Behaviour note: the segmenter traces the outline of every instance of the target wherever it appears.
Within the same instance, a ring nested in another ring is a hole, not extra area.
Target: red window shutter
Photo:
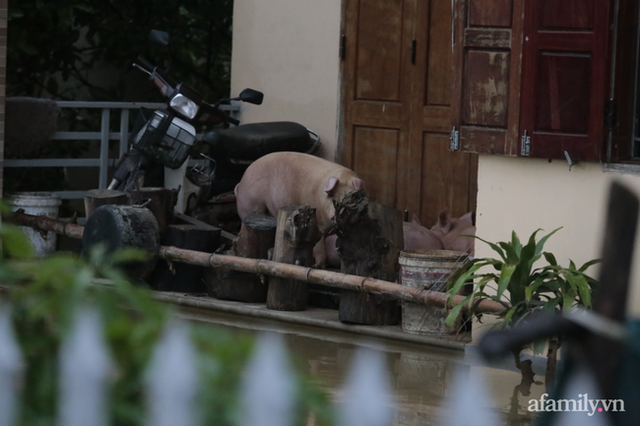
[[[609,31],[611,7],[609,0],[527,0],[525,8],[525,29],[520,126],[521,141],[521,155],[542,158],[564,158],[566,150],[572,160],[597,161],[602,158],[604,147],[604,107],[608,92],[608,61]]]

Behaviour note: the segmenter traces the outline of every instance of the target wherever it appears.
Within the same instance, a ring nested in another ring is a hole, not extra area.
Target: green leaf
[[[447,317],[445,323],[450,327],[452,327],[460,314],[462,309],[464,305],[464,302],[453,307],[451,311]]]
[[[544,245],[549,238],[562,228],[563,227],[559,227],[548,234],[542,238],[540,240],[536,245],[536,252],[535,250],[536,255],[541,253],[544,246]]]
[[[21,259],[27,259],[32,257],[34,253],[34,249],[33,245],[27,236],[17,227],[10,225],[3,224],[0,229],[0,238],[2,238],[2,249],[3,253],[6,253],[13,257]]]
[[[519,258],[521,253],[522,247],[522,245],[515,231],[512,231],[512,238],[511,245],[517,256]]]
[[[582,265],[579,269],[580,272],[584,272],[591,266],[597,264],[601,262],[601,259],[594,259],[590,261],[589,261]]]
[[[497,245],[489,242],[479,237],[475,236],[473,237],[485,243],[491,247],[494,251],[498,253],[504,262],[508,261],[507,260],[504,251]]]
[[[498,242],[499,246],[504,250],[507,257],[507,259],[506,263],[514,264],[518,263],[519,259],[519,258],[514,249],[510,244],[503,242]]]
[[[467,282],[467,281],[473,274],[476,271],[483,266],[482,263],[475,263],[468,269],[458,277],[458,278],[448,291],[447,291],[450,295],[448,299],[447,303],[450,303],[454,296],[456,296]]]
[[[543,254],[548,263],[554,266],[558,265],[557,261],[555,257],[552,253],[544,252],[543,253]]]
[[[498,298],[503,296],[504,292],[508,287],[511,281],[511,278],[514,273],[516,269],[516,265],[509,265],[505,264],[502,269],[499,279],[498,284],[497,294]]]
[[[566,277],[569,282],[572,282],[573,286],[576,288],[580,297],[581,304],[587,307],[591,307],[591,289],[584,275],[580,274],[576,274],[570,273]]]

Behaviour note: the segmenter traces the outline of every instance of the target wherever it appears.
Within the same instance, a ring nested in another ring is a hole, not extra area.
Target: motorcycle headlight
[[[177,112],[189,119],[193,119],[196,115],[198,111],[199,107],[195,102],[191,100],[181,93],[177,93],[170,101],[169,106]]]

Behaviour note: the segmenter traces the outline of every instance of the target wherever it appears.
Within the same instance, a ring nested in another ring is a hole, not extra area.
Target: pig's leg
[[[319,242],[314,246],[313,253],[315,262],[314,267],[323,269],[326,267],[327,259],[327,253],[325,245],[325,235],[323,234]]]
[[[242,219],[253,212],[264,213],[269,213],[263,197],[256,193],[251,187],[247,188],[247,185],[240,186],[240,184],[235,187],[234,192],[236,196],[236,203],[238,215]]]

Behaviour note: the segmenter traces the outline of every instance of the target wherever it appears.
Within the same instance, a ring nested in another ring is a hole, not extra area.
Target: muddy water
[[[361,338],[354,334],[260,319],[254,319],[243,316],[192,309],[181,310],[181,316],[190,320],[210,323],[239,334],[253,334],[266,331],[280,333],[284,336],[289,352],[332,397],[338,405],[341,400],[341,388],[349,371],[352,360],[358,348],[363,346],[384,352],[391,379],[392,391],[397,407],[396,426],[441,425],[444,408],[453,394],[452,378],[459,371],[470,377],[480,375],[486,378],[486,390],[491,399],[493,407],[499,411],[504,419],[504,424],[511,426],[531,424],[531,414],[526,411],[530,398],[538,398],[544,391],[544,386],[534,384],[530,396],[516,393],[515,389],[520,383],[519,373],[502,369],[488,368],[461,351],[445,350],[385,339]]]

